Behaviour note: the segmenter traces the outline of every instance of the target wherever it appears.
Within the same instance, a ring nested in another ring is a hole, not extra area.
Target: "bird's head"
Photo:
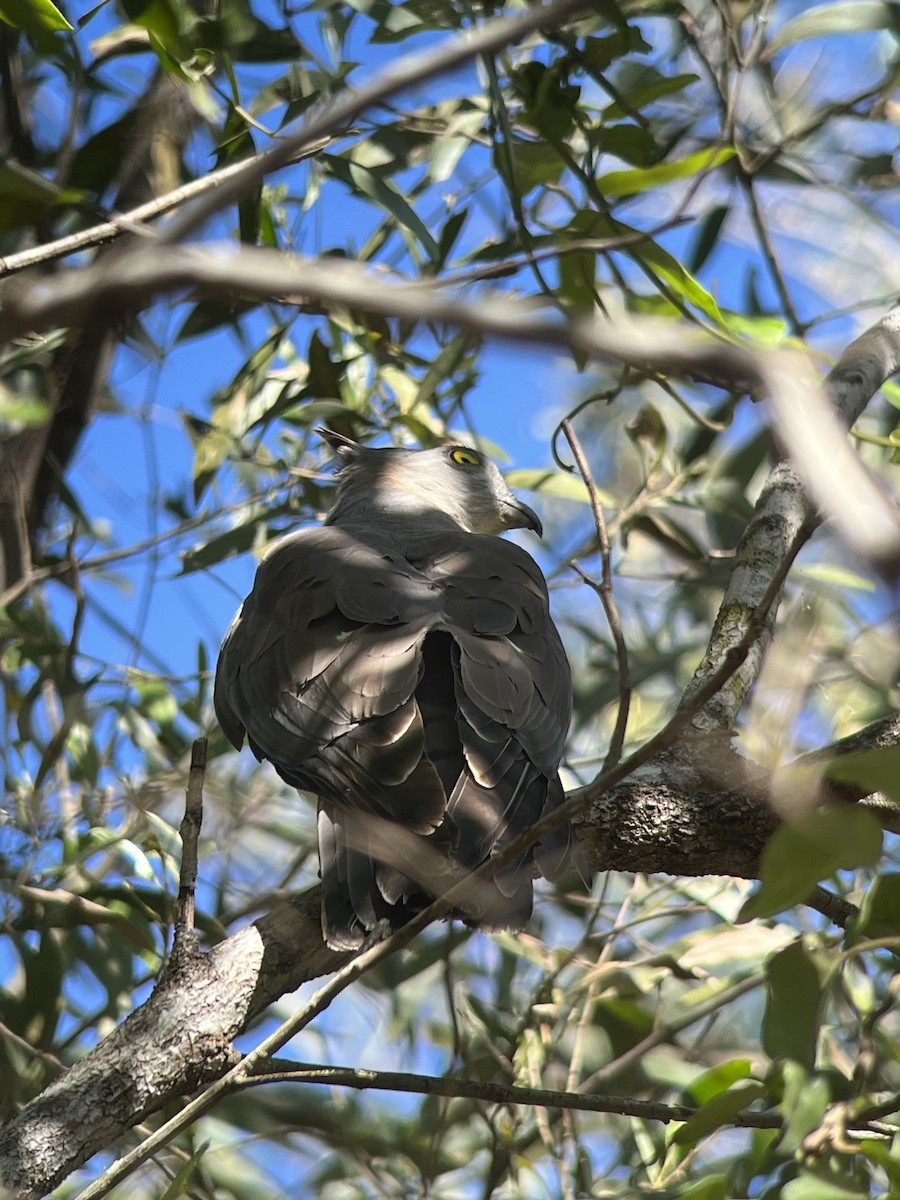
[[[499,534],[513,528],[529,528],[541,536],[542,526],[537,514],[510,491],[495,464],[478,451],[463,445],[450,445],[424,450],[410,450],[396,447],[369,448],[326,428],[319,431],[341,462],[337,502],[330,519],[353,510],[384,511],[409,515],[411,520],[436,510],[449,516],[467,531],[480,534]]]

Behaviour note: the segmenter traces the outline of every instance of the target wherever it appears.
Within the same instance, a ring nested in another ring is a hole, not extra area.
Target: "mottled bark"
[[[21,1197],[41,1197],[102,1148],[112,1145],[129,1128],[173,1100],[220,1076],[236,1059],[232,1040],[272,1001],[306,981],[336,969],[349,957],[331,952],[322,941],[319,918],[319,892],[316,888],[283,905],[207,952],[189,955],[162,975],[150,999],[126,1018],[102,1043],[63,1074],[0,1131],[0,1196],[4,1187]]]

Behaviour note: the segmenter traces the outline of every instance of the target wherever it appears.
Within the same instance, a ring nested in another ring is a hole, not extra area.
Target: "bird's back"
[[[271,761],[284,780],[319,797],[318,831],[325,938],[336,948],[356,948],[379,921],[397,928],[464,871],[478,867],[563,799],[557,772],[572,709],[569,667],[550,615],[545,582],[537,565],[523,549],[492,536],[471,534],[440,514],[417,522],[385,514],[351,518],[282,538],[263,559],[250,594],[225,637],[217,673],[214,703],[223,729],[236,747],[246,738],[257,757]],[[531,914],[533,860],[551,878],[565,869],[570,831],[564,827],[497,872],[493,881],[472,888],[459,913],[473,924],[488,927],[521,926]]]

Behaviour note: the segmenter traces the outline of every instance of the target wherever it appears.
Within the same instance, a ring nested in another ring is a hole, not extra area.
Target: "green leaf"
[[[146,29],[151,36],[151,46],[154,39],[176,63],[188,55],[188,50],[183,41],[181,34],[178,8],[169,0],[122,0],[122,6],[130,21]]]
[[[836,781],[856,785],[867,794],[878,791],[882,792],[896,802],[900,804],[900,745],[890,745],[838,756],[826,766],[826,776]]]
[[[647,80],[625,93],[624,99],[631,110],[640,108],[664,96],[679,92],[700,78],[696,74],[688,73],[671,76],[664,76],[655,71],[648,71],[644,73]],[[604,122],[630,117],[631,113],[617,102],[609,105],[604,109],[602,115]]]
[[[595,281],[596,253],[588,251],[583,253],[565,254],[558,259],[559,295],[570,311],[577,315],[586,315],[593,312],[597,296]]]
[[[635,259],[650,268],[676,295],[689,305],[693,305],[709,317],[722,328],[727,328],[727,324],[716,302],[711,295],[678,260],[650,238],[629,250]]]
[[[750,1077],[752,1070],[750,1060],[744,1057],[723,1062],[704,1072],[692,1081],[686,1090],[686,1103],[704,1104],[739,1081]]]
[[[870,577],[861,575],[847,567],[836,563],[823,562],[799,565],[794,572],[795,579],[808,580],[825,584],[836,590],[843,589],[864,592],[875,592],[877,583]]]
[[[822,1000],[821,955],[811,940],[801,938],[774,954],[766,963],[766,982],[767,996],[762,1028],[762,1046],[773,1061],[791,1060],[806,1068],[810,1074],[814,1069]]]
[[[900,8],[887,0],[844,0],[838,3],[817,5],[807,8],[798,16],[784,25],[769,42],[764,55],[769,58],[787,46],[806,40],[836,34],[864,33],[883,29],[900,30]]]
[[[0,19],[9,25],[22,30],[29,35],[37,35],[65,31],[73,31],[73,27],[59,9],[49,0],[0,0]]]
[[[600,144],[604,152],[639,167],[648,167],[659,160],[661,152],[649,129],[629,123],[621,123],[603,126],[600,135]]]
[[[17,394],[0,383],[0,425],[35,428],[46,424],[51,415],[51,409],[47,402],[39,398]]]
[[[211,1144],[207,1141],[201,1144],[181,1167],[168,1186],[159,1196],[159,1200],[178,1200],[187,1194],[187,1190],[192,1178]]]
[[[710,172],[735,155],[735,149],[731,146],[698,151],[682,159],[665,161],[650,167],[611,172],[598,178],[597,183],[604,195],[612,197],[635,195],[680,179],[690,177],[697,174]]]
[[[678,1188],[674,1195],[680,1200],[728,1200],[730,1192],[730,1181],[727,1175],[719,1174],[713,1174],[686,1184]]]
[[[631,53],[646,53],[651,51],[652,47],[643,37],[638,29],[632,25],[605,37],[588,37],[584,39],[582,53],[584,58],[595,70],[606,71],[615,60]]]
[[[149,719],[161,725],[172,723],[178,717],[178,709],[177,702],[171,691],[170,686],[162,680],[149,680],[135,684],[142,710]]]
[[[725,319],[712,295],[692,276],[680,262],[649,237],[644,236],[638,244],[630,246],[624,252],[658,278],[678,297],[688,305],[692,305],[708,316],[721,328],[728,328]],[[634,235],[638,231],[628,225],[591,210],[581,210],[569,224],[568,229],[574,236],[602,238],[614,238]]]
[[[513,164],[517,187],[523,196],[536,187],[558,181],[565,165],[558,151],[549,142],[516,140],[510,143],[509,149]]]
[[[782,318],[763,315],[746,315],[727,310],[720,310],[726,328],[737,337],[745,338],[762,345],[773,346],[783,342],[788,333],[787,324]]]
[[[710,209],[700,222],[687,264],[688,269],[695,275],[706,261],[716,244],[725,219],[731,211],[728,205],[719,205]]]
[[[554,498],[563,499],[585,504],[591,502],[586,486],[579,475],[559,470],[536,469],[518,469],[507,472],[504,477],[508,485],[515,490],[526,490]],[[604,506],[613,507],[615,503],[613,496],[601,489],[597,489],[598,497]]]
[[[333,175],[349,186],[359,194],[367,197],[390,214],[400,226],[409,230],[418,240],[425,250],[430,260],[438,260],[439,250],[435,239],[405,198],[385,179],[375,174],[362,164],[331,155],[320,155],[319,162],[327,164]]]
[[[737,1114],[751,1103],[765,1094],[765,1085],[757,1082],[746,1082],[719,1093],[701,1107],[681,1126],[675,1132],[672,1138],[673,1143],[681,1145],[692,1144],[723,1126],[731,1124]]]
[[[272,514],[266,513],[212,538],[207,542],[182,554],[182,567],[180,575],[188,575],[245,553],[252,549],[258,537],[260,528]]]
[[[24,202],[29,204],[46,206],[55,205],[76,204],[83,200],[86,194],[83,190],[74,188],[62,188],[36,171],[32,171],[16,163],[0,163],[0,199],[4,202]]]
[[[858,1186],[849,1180],[843,1183],[819,1174],[804,1171],[796,1178],[784,1185],[780,1192],[780,1200],[863,1200],[871,1195],[868,1187]]]
[[[873,816],[862,809],[833,805],[809,812],[777,828],[763,850],[760,871],[760,887],[741,909],[738,921],[772,916],[804,900],[815,885],[840,870],[874,866],[881,854],[882,830]]]
[[[784,1086],[782,1099],[778,1106],[784,1117],[784,1128],[779,1145],[782,1152],[792,1154],[798,1151],[807,1135],[820,1126],[826,1112],[831,1096],[828,1080],[822,1075],[811,1076],[803,1065],[791,1059],[784,1059],[781,1063]]]
[[[900,932],[900,873],[894,872],[878,874],[864,895],[858,916],[854,921],[848,933],[848,943],[853,944],[865,938],[873,939],[897,936]]]
[[[471,355],[477,341],[470,332],[466,331],[457,335],[444,347],[431,364],[409,404],[405,404],[402,397],[398,396],[398,402],[402,410],[412,410],[421,406],[423,410],[432,402],[441,384],[446,382]]]
[[[858,1143],[857,1151],[878,1165],[884,1171],[894,1190],[890,1194],[892,1198],[900,1194],[900,1159],[889,1143],[865,1139]]]

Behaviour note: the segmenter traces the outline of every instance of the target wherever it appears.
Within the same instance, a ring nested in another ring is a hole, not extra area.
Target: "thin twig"
[[[817,884],[804,903],[809,907],[822,914],[833,924],[841,928],[846,928],[850,921],[860,914],[857,906]]]
[[[110,220],[48,243],[0,258],[0,278],[32,267],[48,263],[85,249],[110,242],[128,233],[149,237],[157,236],[154,231],[144,226],[143,222],[165,214],[200,195],[218,187],[246,168],[246,159],[205,175],[124,213],[111,216]],[[303,148],[295,157],[295,161],[316,153],[328,144],[331,138],[323,138],[318,142]]]
[[[593,1092],[597,1087],[608,1083],[640,1061],[649,1051],[662,1044],[672,1041],[675,1036],[695,1023],[765,983],[765,973],[760,971],[727,988],[723,988],[707,1001],[692,1008],[682,1016],[658,1026],[639,1042],[595,1072],[579,1085],[578,1092]]]
[[[577,564],[571,564],[586,583],[595,590],[601,601],[615,646],[617,663],[619,700],[616,722],[603,766],[608,769],[619,761],[623,750],[629,715],[632,690],[628,652],[620,616],[613,592],[610,545],[603,511],[592,474],[581,444],[568,418],[562,421],[560,426],[571,448],[576,464],[587,489],[597,535],[601,560],[601,581],[598,583],[585,574]]]
[[[761,250],[768,267],[771,278],[794,336],[801,337],[807,328],[797,312],[773,244],[770,232],[764,219],[755,188],[753,176],[744,168],[738,157],[735,161],[738,179],[744,192],[750,218]]]
[[[195,918],[195,894],[198,869],[198,849],[202,820],[203,790],[207,758],[208,740],[204,736],[193,741],[186,794],[185,811],[179,832],[182,845],[182,855],[177,915],[170,963],[177,963],[186,955],[192,954],[196,949]]]
[[[326,1066],[270,1060],[260,1064],[241,1086],[248,1087],[277,1082],[349,1087],[359,1090],[371,1089],[472,1099],[499,1105],[514,1105],[613,1114],[666,1123],[687,1121],[697,1110],[689,1106],[637,1100],[624,1097],[581,1093],[511,1085],[479,1080],[450,1078],[403,1072],[379,1071],[339,1066]],[[783,1118],[776,1112],[740,1112],[732,1120],[738,1127],[774,1129],[782,1127]]]

